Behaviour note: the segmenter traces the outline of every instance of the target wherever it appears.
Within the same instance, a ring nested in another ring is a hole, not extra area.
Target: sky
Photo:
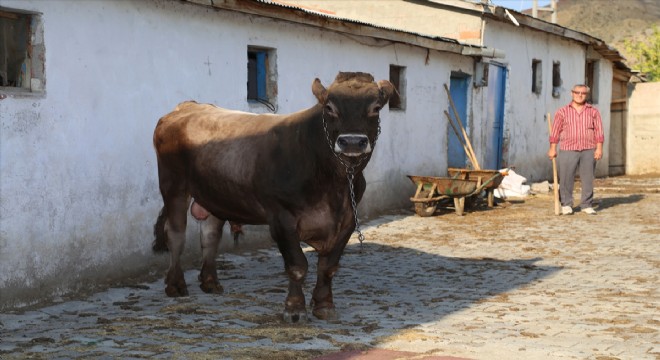
[[[518,11],[522,11],[523,10],[532,8],[533,0],[490,0],[493,4],[498,6],[505,7]],[[538,7],[542,7],[546,6],[550,4],[550,0],[538,0]]]

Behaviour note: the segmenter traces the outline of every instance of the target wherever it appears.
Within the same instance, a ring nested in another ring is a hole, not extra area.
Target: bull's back
[[[225,109],[208,104],[201,104],[191,101],[180,104],[170,113],[160,119],[154,133],[154,144],[157,151],[172,151],[188,149],[213,142],[229,142],[243,138],[258,137],[266,133],[280,121],[279,116],[267,115],[261,115]]]
[[[250,224],[248,217],[263,212],[262,201],[250,187],[254,179],[267,176],[256,172],[264,170],[259,164],[277,143],[273,128],[287,121],[286,116],[276,115],[261,115],[225,109],[207,104],[199,104],[195,102],[185,102],[180,104],[170,113],[160,119],[154,133],[154,144],[157,153],[161,180],[164,175],[177,182],[183,181],[188,192],[201,202],[218,217],[231,219],[228,215],[245,215],[240,220]]]

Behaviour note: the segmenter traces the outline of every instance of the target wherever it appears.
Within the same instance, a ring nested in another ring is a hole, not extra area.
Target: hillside
[[[615,48],[628,60],[627,64],[634,69],[636,60],[625,49],[624,40],[644,41],[651,33],[653,25],[660,26],[660,1],[656,0],[558,0],[557,5],[558,11],[557,16],[558,24],[591,35],[604,41],[609,45]],[[539,17],[550,22],[550,12],[539,12]],[[524,12],[531,15],[531,10]]]

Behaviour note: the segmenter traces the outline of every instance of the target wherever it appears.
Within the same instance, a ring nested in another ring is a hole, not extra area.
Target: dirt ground
[[[334,297],[341,318],[330,323],[314,319],[303,325],[287,325],[280,318],[287,287],[281,257],[274,248],[222,255],[218,258],[219,276],[226,293],[218,297],[202,293],[197,286],[197,270],[186,271],[190,297],[166,298],[162,280],[129,284],[77,299],[71,299],[38,309],[0,314],[0,359],[164,358],[173,359],[375,359],[386,354],[393,359],[438,359],[442,356],[475,359],[660,359],[660,176],[603,178],[596,181],[596,215],[554,216],[552,193],[535,194],[522,199],[511,199],[491,209],[479,203],[459,217],[450,209],[439,209],[433,217],[420,218],[408,208],[364,223],[365,241],[361,247],[356,238],[349,243],[334,282]],[[315,255],[309,250],[310,271],[305,290],[308,297],[313,287]]]

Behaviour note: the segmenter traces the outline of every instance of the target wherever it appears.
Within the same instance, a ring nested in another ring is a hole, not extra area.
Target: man
[[[572,90],[572,99],[571,103],[561,108],[556,112],[550,136],[550,147],[547,154],[550,159],[557,158],[560,181],[560,198],[563,215],[573,214],[573,192],[575,173],[578,168],[582,187],[580,207],[582,212],[591,215],[597,214],[592,206],[593,196],[593,184],[596,161],[602,158],[604,135],[600,113],[596,108],[585,102],[590,90],[588,86],[581,84],[574,86]],[[557,143],[561,143],[559,155],[557,153]]]

